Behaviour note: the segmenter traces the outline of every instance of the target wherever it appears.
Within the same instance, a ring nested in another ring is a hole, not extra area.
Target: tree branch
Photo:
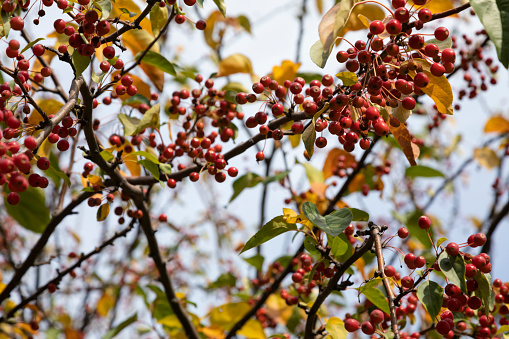
[[[28,297],[23,299],[20,303],[11,309],[7,314],[0,318],[0,323],[5,321],[9,318],[13,316],[17,311],[21,309],[25,306],[32,301],[37,299],[38,296],[45,292],[50,284],[54,284],[58,286],[63,277],[70,273],[75,269],[81,266],[82,263],[94,255],[99,253],[106,247],[112,245],[115,240],[121,237],[126,236],[129,231],[133,228],[135,219],[128,225],[123,231],[115,233],[115,235],[107,240],[97,247],[92,251],[85,255],[82,254],[77,262],[68,268],[63,271],[58,273],[57,277],[51,280],[47,283],[39,288],[35,293]]]
[[[372,248],[374,243],[374,238],[371,234],[369,238],[365,239],[361,246],[357,246],[353,254],[343,263],[338,267],[337,271],[329,281],[326,287],[319,293],[310,310],[306,322],[304,339],[313,339],[314,337],[313,331],[314,329],[318,310],[329,295],[335,290],[339,280],[343,275],[347,269]]]
[[[385,263],[382,250],[381,239],[380,235],[384,230],[384,228],[374,224],[375,223],[370,222],[369,224],[371,235],[374,239],[375,245],[375,253],[377,258],[378,270],[382,277],[384,287],[387,293],[389,306],[390,310],[391,324],[391,328],[394,334],[394,339],[398,339],[400,338],[397,320],[396,310],[394,293],[390,285],[389,279],[386,276],[384,271]]]
[[[491,240],[492,236],[496,229],[498,225],[509,212],[509,199],[504,206],[498,213],[493,216],[491,223],[486,233],[486,242],[483,246],[481,250],[482,253],[489,253],[491,249]]]
[[[64,218],[72,213],[73,209],[94,194],[93,192],[84,192],[75,199],[64,209],[52,218],[39,239],[30,252],[28,256],[20,267],[16,271],[14,275],[4,289],[0,294],[0,304],[9,297],[12,290],[18,286],[22,278],[28,270],[34,264],[36,259],[43,249],[52,233]]]

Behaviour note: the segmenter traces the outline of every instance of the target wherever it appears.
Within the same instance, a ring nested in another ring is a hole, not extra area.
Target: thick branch
[[[52,218],[39,239],[30,252],[30,253],[22,265],[16,271],[11,280],[0,294],[0,304],[9,297],[12,290],[18,286],[22,278],[30,267],[34,265],[36,259],[43,249],[52,233],[64,218],[72,213],[73,209],[94,194],[93,192],[84,192],[75,199],[64,209]]]
[[[149,212],[145,200],[145,195],[140,188],[130,184],[127,181],[116,169],[114,165],[105,161],[100,154],[100,148],[91,124],[93,107],[92,106],[93,97],[88,87],[84,84],[81,89],[85,107],[83,118],[86,123],[84,130],[87,143],[90,149],[88,156],[93,161],[119,186],[122,188],[123,193],[126,193],[131,198],[138,209],[142,211],[143,215],[140,221],[141,226],[147,239],[151,256],[160,274],[160,280],[163,285],[167,299],[174,312],[182,325],[188,338],[195,339],[201,338],[195,327],[188,316],[186,311],[178,299],[171,283],[168,271],[159,251],[159,246],[152,227]]]

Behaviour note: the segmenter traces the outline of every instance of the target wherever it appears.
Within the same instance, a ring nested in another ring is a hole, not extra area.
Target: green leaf
[[[446,40],[442,41],[440,41],[436,39],[431,39],[426,41],[426,44],[434,44],[441,50],[449,48],[451,48],[453,43],[452,41],[452,37],[448,37]]]
[[[478,270],[474,278],[478,283],[478,290],[481,294],[486,314],[489,314],[491,309],[494,307],[491,296],[492,292],[493,294],[492,287],[492,282],[491,275],[488,273],[485,274],[479,271]]]
[[[242,253],[248,250],[260,245],[285,232],[297,230],[296,224],[289,224],[284,221],[284,216],[278,216],[273,219],[267,223],[253,236],[249,239],[240,253]]]
[[[32,47],[40,41],[45,40],[44,38],[37,38],[37,39],[32,41],[23,48],[19,53],[20,54],[24,53],[26,51],[30,48]]]
[[[231,273],[224,273],[219,276],[217,280],[211,283],[207,288],[208,289],[214,289],[224,287],[231,287],[235,286],[237,278]]]
[[[252,257],[248,258],[243,258],[246,262],[254,267],[259,271],[261,271],[263,267],[264,259],[263,255],[257,254]]]
[[[168,16],[168,10],[167,6],[162,7],[158,6],[153,6],[150,12],[150,20],[153,33],[156,35],[159,33],[164,26],[167,20]]]
[[[443,173],[439,171],[429,167],[420,165],[415,165],[417,166],[412,166],[407,168],[405,172],[405,176],[412,178],[419,177],[444,177]]]
[[[4,205],[7,213],[17,221],[20,225],[29,230],[38,233],[42,233],[50,221],[50,214],[47,206],[46,208],[44,191],[40,188],[29,187],[26,191],[19,193],[20,197],[20,202],[14,206],[7,203],[7,193],[4,197]],[[9,192],[6,184],[3,189],[5,193]]]
[[[130,155],[137,155],[145,157],[147,159],[152,162],[156,164],[158,164],[160,163],[156,156],[146,151],[136,151],[138,152],[130,153]]]
[[[106,74],[107,74],[107,72],[103,72],[99,74],[96,74],[94,70],[92,70],[92,78],[91,76],[92,81],[93,81],[98,84],[101,83],[101,82]]]
[[[316,250],[316,242],[313,238],[309,237],[306,237],[304,241],[304,246],[305,248],[311,255],[316,256],[320,256],[320,250],[319,252],[317,248]],[[309,276],[312,277],[312,275]]]
[[[319,228],[323,230],[328,228],[328,226],[325,219],[319,212],[315,204],[311,202],[308,201],[303,204],[302,209],[303,212],[308,219]]]
[[[101,221],[105,220],[108,215],[109,215],[110,207],[108,203],[104,203],[106,204],[101,205],[98,210],[97,213],[97,221]]]
[[[498,57],[502,64],[507,68],[509,67],[509,2],[506,0],[471,0],[470,3],[487,32],[490,39],[494,44],[498,53]]]
[[[440,285],[435,282],[427,280],[425,280],[417,287],[417,296],[424,306],[428,312],[433,321],[438,315],[441,309],[443,300],[443,289]]]
[[[367,287],[369,288],[364,288],[361,293],[365,295],[368,300],[372,302],[375,306],[379,308],[384,312],[388,314],[390,314],[390,310],[388,302],[382,291],[375,287]]]
[[[442,272],[450,282],[454,284],[459,287],[465,293],[467,293],[465,278],[465,264],[462,256],[460,255],[452,256],[448,255],[446,251],[443,251],[438,258],[438,263],[440,268]]]
[[[347,251],[349,246],[349,242],[347,242],[343,239],[338,236],[333,238],[333,240],[331,248],[331,254],[336,260],[341,261],[341,256],[345,254]]]
[[[254,173],[250,172],[240,177],[236,180],[234,181],[233,186],[233,190],[234,192],[229,202],[231,202],[246,188],[254,187],[255,186],[261,182],[260,180],[260,176]]]
[[[298,77],[302,77],[305,81],[305,83],[308,83],[312,81],[312,80],[316,80],[321,81],[322,79],[322,74],[317,73],[301,72],[303,73],[300,72],[295,75]]]
[[[9,34],[10,30],[10,21],[9,14],[2,10],[0,10],[0,19],[2,26],[2,35],[7,38]]]
[[[347,330],[346,330],[344,322],[340,319],[336,317],[332,317],[330,318],[329,318],[326,324],[326,330],[330,336],[334,339],[346,339],[348,334]]]
[[[172,173],[172,166],[170,164],[166,164],[160,163],[159,166],[160,169],[163,173],[170,174]]]
[[[118,118],[124,127],[124,131],[125,135],[131,136],[140,133],[143,129],[151,127],[156,128],[160,126],[159,122],[159,118],[160,104],[158,103],[145,112],[141,120],[136,118],[130,117],[122,113],[118,113]]]
[[[114,159],[114,155],[109,151],[104,150],[100,152],[101,157],[106,161],[109,162],[113,160]]]
[[[149,107],[150,105],[150,100],[143,95],[141,94],[137,94],[135,95],[130,97],[124,101],[123,102],[122,104],[124,105],[129,104],[139,104],[143,103],[148,105]]]
[[[278,182],[284,179],[290,172],[291,171],[285,171],[272,176],[264,178],[266,179],[260,180],[260,184],[261,183],[265,185],[274,182]]]
[[[120,8],[120,10],[124,13],[129,15],[130,18],[131,16],[131,18],[139,14],[132,12],[131,13],[128,9],[124,8]]]
[[[125,320],[114,328],[107,332],[102,338],[103,339],[111,339],[113,338],[123,330],[130,325],[138,320],[136,312],[134,315]]]
[[[226,16],[226,7],[224,1],[225,0],[213,0],[216,5],[221,13],[224,15],[222,16]]]
[[[91,60],[90,57],[84,56],[80,54],[79,54],[77,49],[74,50],[72,57],[72,61],[76,71],[76,77],[78,77],[87,69],[89,65]]]
[[[237,19],[241,27],[245,29],[247,32],[251,34],[251,24],[249,18],[243,15],[241,15],[237,17]]]
[[[159,167],[153,162],[147,159],[143,159],[138,161],[138,163],[145,167],[158,181],[160,176],[159,173]]]
[[[344,87],[345,86],[351,86],[357,83],[358,82],[358,78],[356,74],[352,72],[341,72],[337,74],[336,73],[336,77],[342,81]]]
[[[172,75],[176,77],[176,72],[173,64],[160,54],[156,52],[152,51],[148,51],[143,58],[141,62],[155,67],[164,72]],[[139,52],[134,58],[138,60],[143,52]]]
[[[328,51],[324,51],[324,46],[320,40],[319,40],[313,44],[310,50],[310,55],[311,59],[315,64],[321,68],[324,68],[328,58],[331,53],[333,46],[332,44],[329,48]]]
[[[352,214],[352,221],[369,221],[369,214],[366,212],[359,209],[353,208],[348,208]]]
[[[336,211],[326,216],[325,219],[329,229],[326,233],[331,235],[336,236],[343,232],[348,226],[352,221],[353,216],[351,211],[347,208],[343,208]]]
[[[448,241],[448,239],[444,237],[441,237],[441,238],[437,240],[436,245],[436,247],[438,247],[443,243],[446,241]]]
[[[196,4],[202,9],[203,9],[203,6],[204,0],[197,0]]]
[[[326,233],[332,236],[336,237],[346,229],[352,220],[352,213],[346,208],[341,209],[330,214],[324,217],[320,214],[315,204],[309,202],[305,202],[302,207],[303,212],[310,221]]]
[[[99,8],[101,12],[101,19],[108,19],[112,10],[112,2],[109,0],[98,0],[100,1],[95,1],[95,3]],[[153,7],[157,7],[159,6],[155,6]]]
[[[302,135],[302,139],[304,143],[305,148],[308,154],[309,159],[311,158],[314,152],[314,147],[316,138],[316,134],[315,125],[317,117],[315,115],[312,120],[310,125],[303,131]]]
[[[46,170],[43,171],[47,174],[49,174],[55,176],[57,176],[63,179],[69,187],[71,186],[71,182],[69,178],[65,173],[58,169],[56,169],[52,166]]]

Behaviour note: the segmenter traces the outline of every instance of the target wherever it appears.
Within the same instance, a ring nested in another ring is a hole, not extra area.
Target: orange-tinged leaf
[[[400,126],[396,128],[389,124],[390,130],[394,136],[403,151],[409,162],[411,166],[417,165],[416,160],[420,154],[417,154],[418,147],[413,145],[410,134],[408,130],[404,124],[400,124]]]
[[[415,62],[423,67],[423,72],[427,75],[429,79],[429,83],[427,87],[423,88],[422,87],[422,91],[430,97],[435,103],[439,112],[443,114],[453,115],[453,94],[451,86],[448,80],[445,75],[438,77],[431,74],[430,69],[430,64],[423,59],[413,59]],[[410,71],[409,74],[413,79],[415,75],[415,71]],[[408,60],[401,64],[404,65],[408,63]]]
[[[366,181],[365,174],[363,173],[359,173],[354,177],[348,187],[348,191],[351,192],[355,192],[361,190],[362,186],[364,185]]]
[[[335,149],[330,150],[324,163],[323,170],[324,178],[326,179],[333,176],[333,172],[336,167],[339,161],[340,157],[344,157],[344,161],[343,161],[345,168],[348,168],[351,164],[356,162],[354,156],[350,153],[338,148],[333,148]]]
[[[366,280],[367,279],[364,268],[365,268],[365,262],[363,258],[359,258],[355,263],[356,268],[359,270],[364,280]]]
[[[163,89],[165,81],[164,78],[164,72],[156,67],[151,65],[149,65],[143,62],[141,62],[140,66],[141,68],[149,78],[155,86],[160,93]]]
[[[97,212],[97,221],[102,221],[106,219],[109,214],[110,210],[110,207],[108,203],[105,203],[100,206]]]
[[[76,330],[70,329],[68,328],[64,330],[64,334],[66,339],[79,339],[81,338],[80,333]]]
[[[503,117],[501,116],[494,116],[488,120],[485,126],[484,131],[486,133],[505,133],[509,131],[509,121]]]
[[[207,337],[205,338],[216,339],[224,339],[225,337],[225,332],[220,326],[216,325],[212,325],[208,327],[201,328],[200,331],[202,333]]]
[[[500,160],[495,151],[487,147],[483,147],[485,148],[478,148],[474,150],[474,157],[477,162],[482,166],[488,169],[492,169],[499,166],[500,164]]]
[[[230,56],[224,59],[219,63],[217,77],[227,76],[232,74],[241,73],[246,73],[253,74],[252,65],[250,59],[246,56],[238,53]]]
[[[296,75],[301,63],[295,63],[289,60],[284,60],[280,66],[274,66],[272,72],[272,76],[273,80],[276,80],[279,84],[283,84],[286,79],[292,81],[295,79]]]
[[[136,155],[130,154],[123,157],[123,161],[131,174],[131,176],[136,177],[140,176],[141,172],[141,166],[138,162],[138,159]]]

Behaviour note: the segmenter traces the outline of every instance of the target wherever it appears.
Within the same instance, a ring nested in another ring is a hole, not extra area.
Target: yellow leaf
[[[425,5],[421,7],[423,8],[427,8],[433,13],[437,13],[446,11],[454,8],[455,7],[453,1],[449,0],[431,0]],[[413,0],[409,0],[409,4],[413,5]],[[456,17],[459,15],[455,14],[450,16],[449,17],[453,16]]]
[[[157,322],[168,327],[173,328],[181,328],[182,326],[179,320],[175,314],[171,314],[171,315],[166,316],[159,320]]]
[[[444,75],[437,77],[431,74],[430,69],[430,64],[423,59],[413,59],[416,63],[422,66],[424,73],[428,76],[429,80],[429,85],[421,90],[430,97],[435,103],[439,112],[443,114],[453,115],[453,94],[451,86],[448,80]],[[416,73],[410,70],[409,74],[413,79]],[[406,61],[401,64],[405,65],[409,62]]]
[[[219,11],[214,11],[209,16],[206,21],[206,27],[204,31],[204,37],[206,42],[212,49],[216,49],[221,40],[224,33],[224,29],[214,34],[216,30],[216,25],[215,27],[216,22],[224,21],[224,17],[222,15]]]
[[[356,268],[359,270],[364,280],[366,280],[367,277],[366,277],[364,269],[365,267],[365,262],[363,258],[359,258],[355,263]]]
[[[279,294],[273,294],[269,296],[266,302],[267,313],[276,323],[281,324],[286,324],[288,320],[291,316],[293,312],[293,307],[287,305],[285,301],[281,298]]]
[[[357,83],[358,79],[357,75],[355,73],[351,72],[341,72],[336,74],[336,77],[341,80],[344,86],[351,86]]]
[[[297,135],[289,135],[288,137],[292,146],[292,148],[294,148],[298,147],[301,141],[301,135],[299,134],[295,134]]]
[[[252,318],[248,320],[248,322],[237,332],[241,335],[245,336],[246,338],[253,339],[265,339],[266,337],[265,333],[261,324],[260,321],[259,321]]]
[[[499,133],[505,133],[509,131],[509,121],[503,117],[501,116],[494,116],[488,120],[485,126],[484,131],[486,133],[492,133],[490,132]]]
[[[162,7],[158,6],[153,6],[150,12],[150,19],[152,30],[156,34],[158,34],[167,21],[168,15],[168,10],[167,6]]]
[[[485,148],[478,148],[474,150],[474,157],[480,165],[488,169],[492,169],[499,166],[500,162],[500,160],[495,151],[487,147],[483,147]]]
[[[348,332],[347,332],[343,321],[340,319],[336,317],[332,317],[327,320],[326,327],[327,332],[328,332],[332,339],[346,339],[347,337]]]
[[[323,13],[323,0],[316,0],[316,4],[318,12],[321,14]]]
[[[252,64],[248,57],[241,54],[234,54],[224,59],[219,63],[217,77],[227,76],[232,74],[241,73],[246,73],[253,74]]]
[[[324,178],[326,179],[332,176],[335,169],[338,163],[341,159],[345,167],[346,168],[350,167],[351,164],[356,163],[355,158],[352,154],[338,148],[333,148],[335,149],[330,150],[325,161],[323,166],[323,170]]]
[[[227,328],[242,318],[251,308],[247,302],[240,302],[236,303],[232,303],[223,305],[218,307],[214,309],[210,312],[210,320],[211,324],[222,326],[223,328]]]
[[[163,89],[165,81],[164,78],[164,72],[156,67],[151,65],[149,65],[143,62],[141,62],[140,66],[143,71],[144,71],[157,89],[160,93]],[[150,95],[149,98],[150,100]]]
[[[404,123],[409,117],[412,113],[412,111],[407,109],[403,108],[402,103],[401,101],[398,101],[398,107],[394,108],[387,106],[388,110],[389,113],[400,121],[400,123]],[[402,94],[401,99],[403,99],[407,95],[403,95]]]
[[[376,20],[383,20],[385,16],[384,12],[380,6],[372,4],[361,4],[354,7],[353,11],[351,13],[348,21],[344,28],[339,32],[338,36],[341,37],[345,36],[346,33],[350,31],[355,31],[362,30],[368,27],[370,22]],[[342,41],[340,40],[338,43]]]
[[[351,14],[353,5],[361,0],[346,0],[340,2],[331,8],[323,17],[319,25],[319,32],[320,40],[323,46],[324,51],[329,51],[330,47],[334,44],[336,38],[342,30],[346,25]]]
[[[64,104],[54,99],[46,99],[44,100],[37,100],[37,103],[42,110],[48,115],[56,114],[63,105]],[[29,124],[38,125],[43,119],[42,117],[37,110],[34,109],[30,115],[29,120]]]
[[[366,181],[365,174],[363,173],[359,173],[354,177],[348,187],[348,191],[351,192],[355,192],[361,190],[362,186]]]
[[[302,63],[293,63],[292,61],[288,60],[284,60],[281,64],[281,66],[274,66],[272,72],[272,76],[274,81],[275,80],[281,85],[283,84],[285,80],[288,80],[293,81],[295,78],[298,70],[301,64]]]
[[[404,124],[400,124],[397,128],[389,124],[390,130],[400,146],[408,160],[411,166],[417,165],[416,160],[418,158],[420,151],[416,145],[411,142],[411,138],[412,139],[408,130]]]
[[[110,211],[110,207],[108,203],[105,203],[100,206],[97,212],[97,221],[101,221],[105,220],[108,215]]]
[[[109,311],[111,310],[115,303],[115,300],[111,294],[107,291],[103,293],[103,294],[98,301],[97,306],[97,313],[103,317],[106,317]]]
[[[37,154],[41,157],[45,157],[49,159],[51,151],[53,144],[48,141],[48,139],[45,139],[42,143],[38,150],[38,152]]]
[[[129,22],[133,22],[138,16],[141,12],[140,8],[131,0],[117,0],[112,3],[112,10],[110,14],[110,18],[117,17],[121,17],[121,19]],[[148,19],[146,17],[141,21],[140,25],[143,29],[145,31],[152,34],[152,30],[151,25]],[[122,12],[120,8],[125,8],[130,12],[138,14],[138,15],[131,17],[127,14]]]
[[[472,216],[468,218],[474,225],[478,230],[481,230],[483,225],[483,221],[476,217]]]

